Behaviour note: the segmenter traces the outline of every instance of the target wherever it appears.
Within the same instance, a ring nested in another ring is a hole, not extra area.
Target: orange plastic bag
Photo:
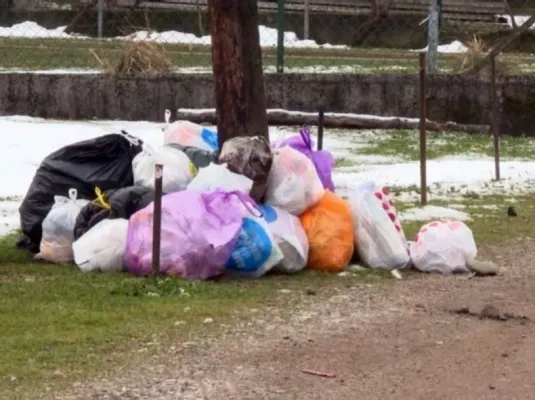
[[[309,242],[309,254],[307,266],[306,268],[316,270],[335,273],[345,270],[350,262],[354,251],[354,232],[352,212],[349,204],[330,191],[326,191],[319,203],[305,211],[299,218],[305,231]]]

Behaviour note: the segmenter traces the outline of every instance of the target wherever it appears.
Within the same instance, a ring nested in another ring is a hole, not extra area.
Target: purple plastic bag
[[[224,267],[236,245],[243,221],[243,205],[249,203],[254,204],[253,199],[240,192],[226,192],[218,190],[210,192],[187,190],[166,195],[162,199],[162,218],[160,270],[162,274],[190,279],[207,279],[220,275],[224,272]],[[152,238],[153,202],[130,217],[124,263],[128,271],[136,275],[146,276],[152,274]]]
[[[300,131],[300,135],[296,135],[284,140],[277,145],[277,147],[288,146],[306,155],[313,163],[324,188],[334,192],[335,190],[332,178],[332,174],[335,163],[333,156],[330,152],[323,150],[313,150],[314,144],[311,138],[311,133],[308,127],[304,126]]]

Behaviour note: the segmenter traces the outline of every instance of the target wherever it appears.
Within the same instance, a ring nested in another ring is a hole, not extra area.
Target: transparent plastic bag
[[[77,199],[78,194],[76,189],[69,189],[69,197],[59,196],[54,196],[54,205],[44,220],[42,226],[43,233],[40,245],[40,251],[35,258],[59,264],[68,264],[73,262],[73,255],[72,244],[74,241],[74,229],[77,217],[83,207],[90,202],[86,200]]]
[[[188,189],[203,191],[209,191],[217,189],[228,191],[240,191],[249,194],[253,185],[253,181],[245,176],[231,172],[225,164],[222,165],[211,163],[208,166],[200,169],[195,177],[188,185]]]
[[[477,247],[472,232],[468,226],[462,222],[445,219],[437,221],[434,221],[423,226],[415,237],[415,241],[410,244],[410,255],[415,268],[421,271],[428,272],[438,272],[444,274],[449,274],[459,272],[469,272],[467,264],[473,261],[477,255]]]
[[[235,248],[233,250],[228,261],[224,267],[229,275],[251,278],[257,278],[267,273],[273,268],[283,259],[283,255],[275,239],[261,213],[258,209],[247,204],[241,206],[243,218],[242,225]]]
[[[283,255],[283,259],[272,269],[272,272],[285,273],[295,273],[303,270],[306,266],[308,259],[309,246],[307,237],[299,219],[295,216],[279,208],[261,204],[260,208],[262,211],[264,219],[268,224],[268,226],[274,237]]]
[[[73,244],[74,260],[77,266],[84,272],[98,271],[105,272],[119,272],[123,270],[123,261],[126,245],[128,226],[128,220],[120,218],[121,219],[105,219],[101,221],[94,226],[76,241]]]
[[[164,131],[164,144],[171,144],[175,143],[184,146],[190,146],[209,151],[214,151],[218,149],[218,136],[216,132],[204,127],[201,125],[188,121],[177,121],[171,124],[168,124]],[[168,116],[166,112],[166,122],[169,123]]]
[[[156,149],[144,144],[143,151],[134,158],[132,164],[135,185],[150,188],[154,188],[155,171],[155,164],[163,164],[163,192],[168,193],[177,192],[185,189],[189,183],[198,172],[186,154],[180,150],[171,146],[161,146]]]
[[[366,182],[358,187],[349,197],[353,215],[355,228],[355,240],[360,258],[368,267],[390,270],[402,268],[409,264],[410,260],[407,243],[393,203],[389,198],[387,189],[379,187],[373,182]]]
[[[276,149],[273,153],[273,164],[270,171],[265,199],[265,203],[282,209],[294,215],[298,216],[308,208],[318,203],[325,193],[325,190],[321,181],[311,160],[304,154],[288,146]]]

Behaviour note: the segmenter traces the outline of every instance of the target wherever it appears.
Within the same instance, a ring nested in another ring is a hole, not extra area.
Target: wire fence
[[[210,29],[208,23],[205,0],[171,0],[142,2],[138,0],[80,0],[76,1],[14,0],[0,0],[0,70],[96,70],[115,63],[133,42],[150,42],[159,46],[179,72],[211,72]],[[416,72],[418,68],[418,51],[426,48],[429,38],[428,27],[429,1],[399,0],[281,0],[259,2],[260,35],[265,71],[274,72],[283,68],[284,72],[317,72],[376,73]],[[457,72],[472,67],[491,48],[511,36],[528,17],[512,19],[505,1],[481,0],[469,3],[462,0],[438,0],[440,6],[437,65],[437,72]],[[535,31],[527,30],[506,46],[506,55],[501,58],[498,68],[505,73],[535,73],[535,60],[531,54],[535,52]],[[283,36],[283,48],[277,48],[279,34]]]

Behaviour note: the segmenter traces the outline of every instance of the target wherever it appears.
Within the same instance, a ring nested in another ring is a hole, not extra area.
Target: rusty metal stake
[[[498,122],[499,114],[499,106],[497,96],[497,83],[495,58],[493,55],[490,60],[491,70],[491,90],[492,112],[492,116],[491,120],[493,140],[494,151],[495,167],[495,178],[498,182],[500,179],[500,152],[499,129],[499,120]]]
[[[322,105],[319,110],[318,119],[318,139],[317,150],[322,150],[323,148],[324,125],[324,108]]]
[[[160,261],[161,239],[161,224],[163,184],[163,165],[159,164],[155,164],[155,189],[153,209],[153,232],[152,263],[153,275],[156,276],[160,275]]]
[[[426,148],[426,122],[427,118],[426,95],[427,88],[426,87],[426,53],[422,51],[419,55],[419,60],[420,68],[419,72],[420,82],[420,122],[419,126],[420,130],[420,185],[421,205],[424,206],[427,204],[427,186],[426,163],[427,159]]]

